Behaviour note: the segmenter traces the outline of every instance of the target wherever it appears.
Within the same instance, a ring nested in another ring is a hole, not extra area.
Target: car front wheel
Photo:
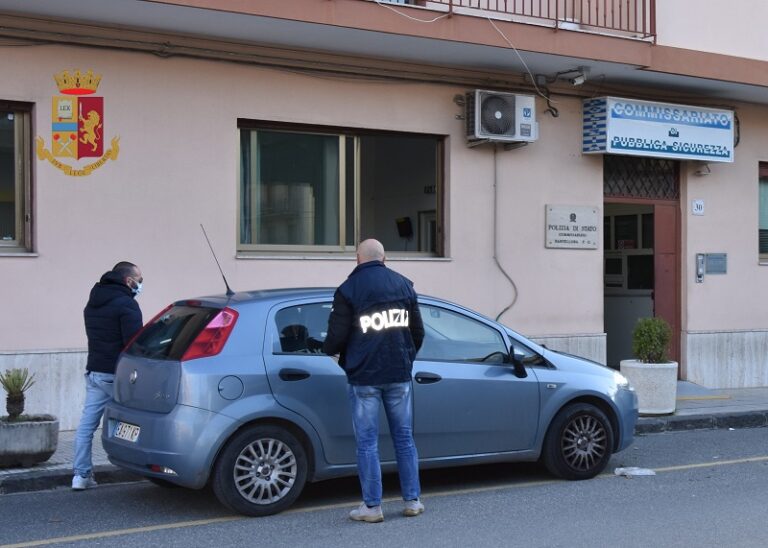
[[[555,476],[570,480],[580,480],[592,478],[603,471],[611,457],[613,445],[613,431],[609,420],[601,410],[591,404],[579,403],[564,407],[555,417],[550,425],[544,444],[542,458],[548,470]]]
[[[301,493],[307,478],[307,460],[305,451],[297,439],[289,432],[281,427],[260,425],[247,428],[234,436],[227,444],[217,461],[213,471],[212,487],[218,499],[227,507],[237,512],[251,516],[266,516],[280,512],[289,507]]]

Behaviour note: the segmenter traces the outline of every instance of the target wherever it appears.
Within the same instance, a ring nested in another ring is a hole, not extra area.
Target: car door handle
[[[420,384],[429,384],[437,382],[443,378],[441,376],[432,373],[418,372],[415,376],[416,382]]]
[[[279,375],[280,379],[287,381],[296,381],[303,380],[310,377],[310,373],[306,371],[298,369],[285,368],[280,370]]]

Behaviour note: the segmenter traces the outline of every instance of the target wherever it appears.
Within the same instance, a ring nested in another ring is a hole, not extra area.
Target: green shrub
[[[639,319],[633,331],[632,346],[633,353],[638,360],[644,363],[665,363],[669,361],[667,355],[667,349],[672,336],[672,331],[669,325],[663,318],[657,317]]]
[[[30,376],[27,368],[21,369],[10,369],[0,374],[0,383],[7,393],[6,402],[6,409],[8,413],[9,421],[17,420],[22,414],[24,410],[25,400],[24,394],[34,383],[34,373]]]
[[[34,373],[30,376],[27,368],[21,369],[15,368],[17,369],[10,369],[4,372],[0,373],[0,384],[4,388],[8,395],[15,395],[22,394],[34,384]]]

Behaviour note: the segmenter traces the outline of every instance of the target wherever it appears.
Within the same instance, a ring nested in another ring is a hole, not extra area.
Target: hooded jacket
[[[142,326],[142,313],[132,291],[117,273],[111,271],[104,274],[98,283],[92,288],[88,302],[84,310],[84,318],[88,344],[87,370],[91,371],[114,374],[118,358],[122,350]]]
[[[423,341],[424,331],[415,291],[410,280],[386,267],[382,261],[370,261],[357,266],[335,293],[328,331],[323,347],[325,353],[331,355],[340,354],[339,364],[346,372],[350,385],[376,385],[411,381],[413,360]]]

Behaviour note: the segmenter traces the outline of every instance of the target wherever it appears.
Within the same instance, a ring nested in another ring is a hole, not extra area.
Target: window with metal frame
[[[604,196],[609,197],[620,197],[654,199],[671,200],[677,200],[680,194],[679,189],[678,162],[674,160],[606,154],[603,158],[604,168]]]
[[[392,133],[290,125],[262,124],[240,120],[240,173],[238,251],[277,253],[353,252],[358,241],[374,237],[382,242],[389,255],[406,254],[438,256],[442,253],[441,236],[443,232],[441,211],[443,137],[431,135]]]
[[[19,103],[0,101],[0,253],[28,252],[32,250],[31,183],[31,144],[30,121],[31,105]]]
[[[758,229],[759,253],[759,259],[761,263],[768,263],[768,162],[760,162],[759,167],[759,225]]]

